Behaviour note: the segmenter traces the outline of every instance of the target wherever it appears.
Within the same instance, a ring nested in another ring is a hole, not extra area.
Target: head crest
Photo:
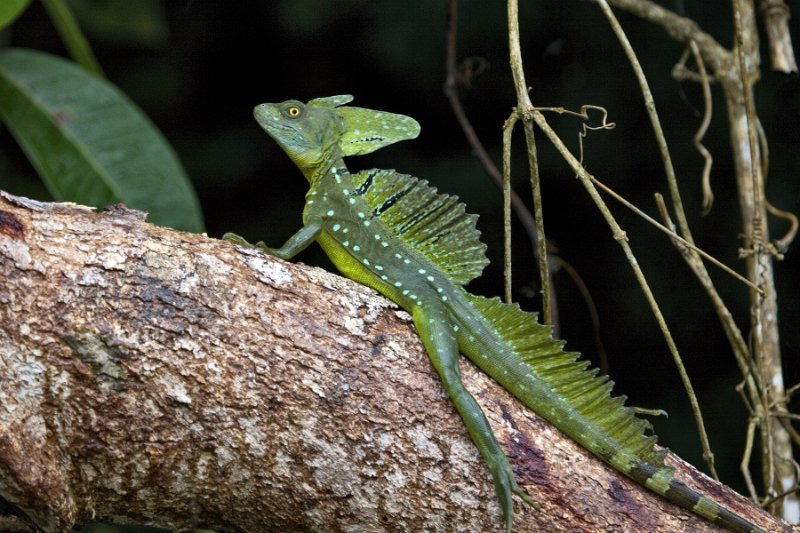
[[[309,106],[316,107],[335,108],[353,101],[353,95],[336,95],[338,96],[322,97],[311,100],[306,104]]]
[[[420,126],[413,118],[403,115],[356,107],[339,107],[352,101],[353,97],[348,94],[328,97],[319,98],[309,101],[307,105],[314,107],[322,107],[333,109],[343,122],[343,131],[340,141],[340,146],[345,156],[364,155],[375,151],[392,143],[416,138],[420,131]]]

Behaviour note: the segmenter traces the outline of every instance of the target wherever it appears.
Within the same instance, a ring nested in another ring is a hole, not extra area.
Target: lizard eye
[[[300,108],[294,106],[287,109],[287,115],[292,118],[296,118],[300,116],[301,112]]]

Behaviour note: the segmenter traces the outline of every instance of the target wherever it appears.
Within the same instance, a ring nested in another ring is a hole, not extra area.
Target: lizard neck
[[[304,173],[313,188],[335,187],[340,186],[343,182],[343,178],[349,174],[349,172],[342,158],[338,157],[329,161],[325,164],[319,166],[308,173]]]
[[[347,172],[343,159],[343,152],[336,146],[332,146],[320,159],[309,164],[301,164],[295,161],[311,185],[316,185],[335,169],[339,173]]]

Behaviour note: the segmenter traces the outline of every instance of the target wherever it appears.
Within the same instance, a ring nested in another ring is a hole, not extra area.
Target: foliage
[[[203,231],[199,204],[194,191],[177,157],[167,141],[141,111],[116,87],[77,65],[42,52],[20,49],[8,49],[0,52],[0,117],[14,135],[54,198],[99,207],[119,203],[148,212],[151,222],[193,232]],[[60,4],[62,20],[66,7],[56,1],[48,0],[48,4]],[[74,34],[77,25],[68,26]]]

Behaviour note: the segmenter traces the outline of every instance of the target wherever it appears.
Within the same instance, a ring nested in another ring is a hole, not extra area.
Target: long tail
[[[657,468],[657,466],[641,463],[628,473],[624,473],[638,483],[663,496],[670,501],[730,531],[738,533],[764,533],[762,530],[747,520],[691,489],[681,482],[673,477],[673,469],[668,467]],[[663,478],[663,482],[658,481]]]
[[[673,469],[664,464],[665,450],[655,449],[656,436],[645,434],[646,422],[636,416],[631,408],[624,405],[625,397],[611,397],[613,383],[605,376],[597,376],[597,369],[587,369],[589,362],[577,360],[578,353],[563,351],[564,342],[552,339],[551,327],[538,324],[535,314],[522,311],[517,305],[505,305],[498,298],[489,299],[462,292],[463,297],[453,298],[450,307],[453,320],[459,325],[458,338],[460,350],[485,372],[511,392],[523,403],[615,469],[668,500],[708,520],[737,533],[764,533],[758,527],[701,495],[674,478]]]

